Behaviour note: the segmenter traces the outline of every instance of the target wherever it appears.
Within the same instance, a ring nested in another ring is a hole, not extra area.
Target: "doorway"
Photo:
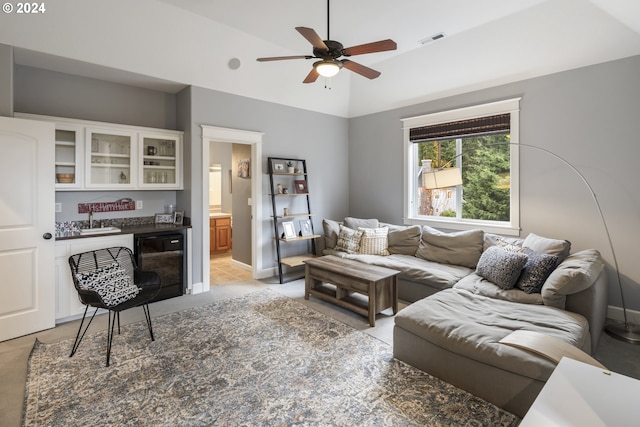
[[[245,255],[241,262],[232,258],[231,263],[251,271],[251,278],[260,278],[262,267],[262,260],[260,254],[262,242],[262,229],[259,225],[262,217],[262,197],[261,193],[262,181],[262,167],[261,163],[262,149],[262,133],[202,125],[203,139],[203,230],[210,230],[210,186],[208,173],[211,162],[212,144],[223,144],[233,152],[234,145],[238,148],[238,156],[232,157],[231,167],[226,169],[222,166],[221,177],[221,185],[223,193],[228,188],[232,196],[232,233],[233,249],[243,242],[246,246],[243,250]],[[210,239],[203,239],[203,290],[208,291],[211,284],[210,257]],[[233,217],[244,213],[246,218],[243,227],[238,226],[238,222]],[[230,180],[225,181],[225,176],[229,178],[229,169],[231,175]],[[214,164],[220,164],[217,160]]]
[[[210,271],[210,285],[216,285],[244,280],[252,278],[251,235],[251,182],[253,178],[250,173],[251,155],[251,145],[244,144],[209,141],[209,158],[210,162],[209,171]]]

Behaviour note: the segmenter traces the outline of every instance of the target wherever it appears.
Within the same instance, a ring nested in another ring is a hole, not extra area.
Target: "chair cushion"
[[[81,273],[77,274],[78,285],[83,289],[95,291],[101,298],[107,307],[114,307],[137,296],[140,291],[138,287],[134,285],[132,280],[126,272],[118,263],[114,263],[109,266],[87,273]]]

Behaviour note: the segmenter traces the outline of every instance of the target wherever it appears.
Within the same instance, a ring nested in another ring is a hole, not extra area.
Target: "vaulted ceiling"
[[[323,78],[312,84],[302,84],[314,60],[299,60],[259,63],[255,58],[267,56],[311,55],[312,47],[294,28],[298,26],[312,27],[325,39],[327,34],[327,0],[57,0],[45,3],[47,12],[32,15],[2,14],[0,18],[0,43],[15,46],[15,63],[171,92],[193,85],[344,117],[353,117],[528,78],[640,54],[640,2],[635,0],[334,0],[331,4],[330,37],[349,46],[390,38],[398,43],[397,51],[356,56],[350,59],[383,72],[379,79],[369,80],[345,70],[327,81]],[[445,37],[425,45],[419,41],[444,32]],[[232,59],[240,67],[229,67]]]

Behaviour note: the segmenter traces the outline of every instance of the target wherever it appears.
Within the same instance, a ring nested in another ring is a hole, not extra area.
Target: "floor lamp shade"
[[[453,187],[455,186],[462,185],[462,180],[461,169],[453,167],[454,168],[447,168],[427,171],[423,172],[423,188],[428,189],[433,189]]]

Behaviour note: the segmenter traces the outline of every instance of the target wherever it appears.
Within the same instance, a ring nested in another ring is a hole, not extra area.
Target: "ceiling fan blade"
[[[369,79],[374,79],[380,76],[381,74],[380,72],[360,64],[349,60],[341,60],[344,67]]]
[[[304,83],[311,83],[315,82],[318,78],[319,77],[319,73],[317,72],[315,66],[306,77],[303,82]]]
[[[397,49],[397,45],[394,41],[389,39],[379,41],[355,46],[343,49],[343,55],[349,56],[372,53],[386,51],[395,50]]]
[[[296,30],[312,44],[314,48],[325,50],[329,50],[328,48],[320,36],[313,29],[305,27],[295,27]]]
[[[261,62],[274,61],[282,60],[299,59],[310,59],[315,57],[308,55],[299,55],[297,56],[287,56],[273,57],[257,58],[257,61]]]

